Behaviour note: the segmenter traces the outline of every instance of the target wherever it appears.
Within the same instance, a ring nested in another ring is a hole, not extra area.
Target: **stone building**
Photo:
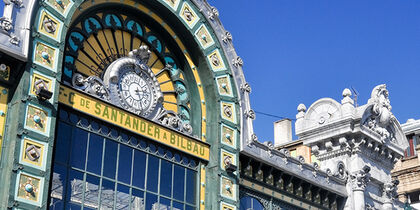
[[[398,186],[398,190],[399,200],[404,203],[410,204],[410,206],[416,209],[420,209],[420,203],[419,199],[420,195],[420,156],[418,155],[420,151],[419,141],[420,127],[420,120],[409,119],[407,122],[401,125],[402,129],[406,136],[409,142],[409,146],[406,151],[403,159],[395,164],[395,168],[392,172],[392,176],[400,181],[400,183]]]
[[[389,173],[395,160],[402,156],[407,143],[398,122],[392,114],[385,85],[376,87],[367,105],[355,108],[347,90],[341,104],[331,99],[322,99],[307,109],[300,105],[296,123],[297,134],[304,145],[308,145],[320,163],[308,163],[303,156],[292,157],[287,149],[278,149],[270,142],[261,143],[253,131],[252,122],[256,116],[249,103],[250,86],[246,82],[242,69],[243,61],[236,53],[232,44],[232,35],[222,26],[217,9],[202,0],[4,0],[3,16],[0,20],[0,142],[0,209],[224,209],[362,209],[366,207],[384,209],[398,208],[400,204],[392,199],[396,183],[391,180]]]

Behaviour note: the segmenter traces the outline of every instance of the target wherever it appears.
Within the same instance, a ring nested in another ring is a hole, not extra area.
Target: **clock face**
[[[134,72],[128,72],[121,76],[120,83],[120,89],[122,96],[122,101],[128,106],[140,111],[146,110],[150,107],[152,100],[152,95],[151,88],[146,80],[149,79],[144,77],[142,73],[139,75]]]

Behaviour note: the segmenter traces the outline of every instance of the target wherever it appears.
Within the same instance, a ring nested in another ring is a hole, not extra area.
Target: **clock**
[[[163,98],[159,85],[151,69],[140,60],[128,57],[118,59],[111,64],[107,69],[104,76],[104,83],[110,91],[110,99],[113,104],[118,105],[124,109],[145,117],[149,116],[154,110],[157,105],[162,102]]]
[[[134,72],[129,72],[121,76],[119,84],[122,98],[122,102],[128,106],[132,107],[137,110],[141,111],[146,110],[150,107],[152,100],[152,94],[151,89],[152,89],[149,85],[147,81],[147,77],[145,78],[141,72],[139,75]]]

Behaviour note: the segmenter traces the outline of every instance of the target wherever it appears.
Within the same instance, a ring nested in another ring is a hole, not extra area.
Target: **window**
[[[50,192],[50,209],[82,209],[109,209],[157,209],[161,210],[170,209],[196,209],[196,190],[197,162],[188,157],[144,139],[137,139],[122,131],[120,132],[114,129],[80,116],[60,110],[55,147],[52,180]]]
[[[247,196],[240,199],[240,210],[262,210],[264,209],[261,203],[255,198],[248,196]]]

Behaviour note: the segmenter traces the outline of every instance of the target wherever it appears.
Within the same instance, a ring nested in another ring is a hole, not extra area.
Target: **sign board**
[[[209,146],[208,144],[184,135],[178,132],[165,127],[161,125],[118,108],[100,100],[60,84],[59,102],[81,112],[102,120],[140,135],[156,141],[204,160],[209,160]]]

